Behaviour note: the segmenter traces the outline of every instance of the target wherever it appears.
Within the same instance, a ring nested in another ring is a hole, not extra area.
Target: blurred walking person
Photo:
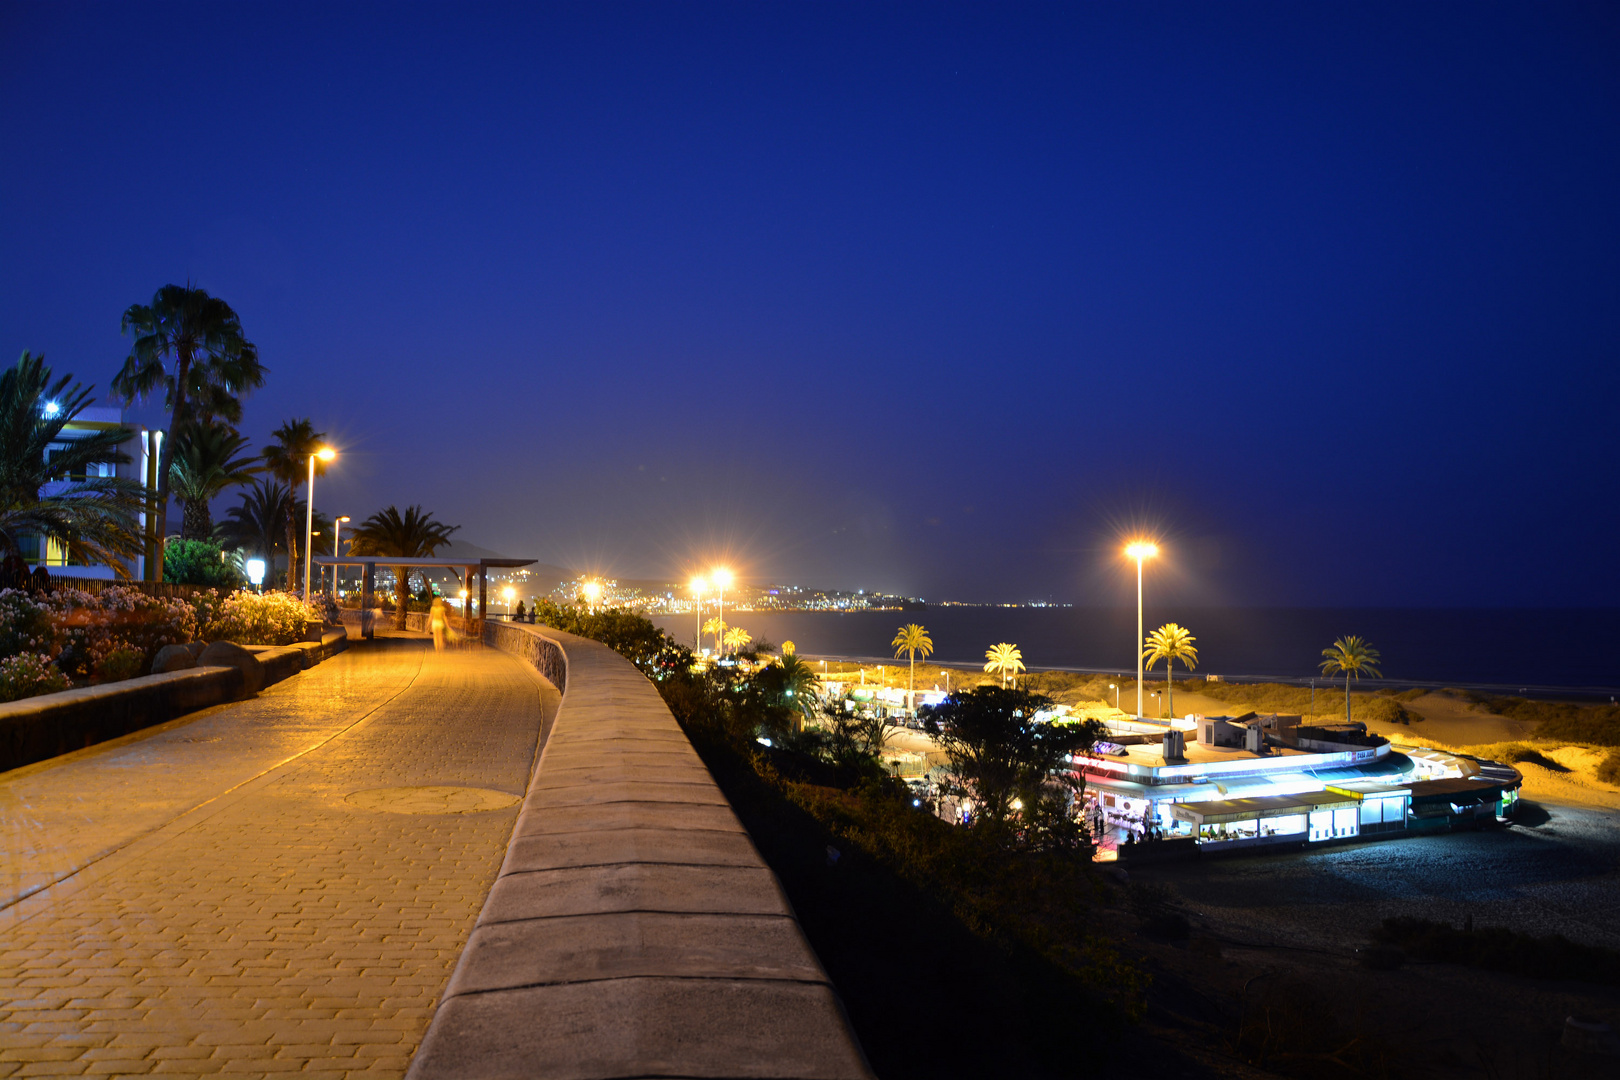
[[[447,639],[454,640],[455,634],[451,627],[447,610],[441,597],[435,596],[431,603],[428,622],[433,639],[436,652],[443,652]]]

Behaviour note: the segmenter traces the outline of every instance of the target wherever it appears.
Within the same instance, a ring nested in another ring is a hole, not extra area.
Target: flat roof
[[[1471,777],[1457,777],[1415,781],[1410,786],[1410,793],[1414,800],[1427,797],[1446,797],[1459,794],[1475,795],[1494,789],[1501,789],[1511,782],[1496,780],[1487,780]]]
[[[1172,804],[1173,817],[1194,824],[1210,824],[1298,815],[1320,809],[1356,806],[1359,800],[1343,794],[1328,791],[1292,795],[1261,796],[1204,802]]]

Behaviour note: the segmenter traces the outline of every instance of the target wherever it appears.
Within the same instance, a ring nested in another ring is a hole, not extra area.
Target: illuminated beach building
[[[1088,754],[1074,759],[1086,781],[1086,813],[1111,838],[1179,840],[1210,849],[1352,841],[1387,834],[1449,830],[1513,815],[1522,777],[1509,765],[1426,749],[1398,746],[1356,724],[1304,728],[1298,716],[1249,714],[1241,717],[1192,717],[1167,723],[1134,719],[1108,722],[1109,735]]]

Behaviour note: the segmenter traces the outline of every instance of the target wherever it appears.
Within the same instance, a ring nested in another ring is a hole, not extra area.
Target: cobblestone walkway
[[[509,655],[480,648],[435,655],[424,638],[388,637],[347,652],[248,701],[0,777],[0,1050],[0,1076],[271,1073],[402,1075],[501,863],[537,748],[542,714],[554,711],[557,694]]]

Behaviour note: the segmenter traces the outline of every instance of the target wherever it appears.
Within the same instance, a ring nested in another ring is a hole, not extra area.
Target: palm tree
[[[1004,687],[1009,678],[1013,679],[1015,687],[1017,674],[1025,670],[1025,666],[1022,661],[1020,649],[1015,645],[1007,643],[999,643],[986,651],[987,663],[983,666],[986,672],[997,673],[1001,676]]]
[[[722,653],[723,641],[726,630],[726,625],[720,617],[716,616],[707,620],[702,627],[702,633],[714,635],[715,641],[715,649],[717,654]]]
[[[255,346],[245,338],[239,318],[227,303],[201,289],[170,284],[158,289],[150,305],[131,305],[122,316],[121,331],[134,337],[129,355],[111,386],[127,402],[148,397],[161,391],[170,414],[169,432],[180,433],[191,418],[221,416],[233,422],[240,419],[240,398],[263,384],[265,374]],[[176,438],[165,439],[160,455],[155,513],[158,537],[166,536],[166,511]]]
[[[1179,659],[1188,670],[1196,667],[1197,659],[1196,638],[1186,629],[1174,623],[1167,623],[1147,636],[1142,654],[1148,669],[1152,668],[1157,660],[1163,659],[1166,663],[1167,691],[1167,708],[1173,717],[1173,663]]]
[[[1380,660],[1379,652],[1358,636],[1351,635],[1337,639],[1332,647],[1323,650],[1323,660],[1319,665],[1322,672],[1329,676],[1342,672],[1346,679],[1346,723],[1351,721],[1351,706],[1350,683],[1353,675],[1357,680],[1364,674],[1377,678],[1382,677],[1377,665]]]
[[[215,532],[227,549],[241,553],[262,555],[273,581],[275,574],[276,556],[285,552],[285,518],[290,510],[295,519],[305,515],[305,500],[293,498],[291,488],[267,478],[255,480],[241,496],[241,502],[227,511],[226,519],[218,524]],[[317,510],[313,516],[313,529],[320,534],[331,528],[331,519]]]
[[[354,530],[354,540],[350,547],[351,554],[406,558],[432,557],[440,547],[449,543],[451,536],[461,526],[450,526],[436,521],[418,505],[411,506],[402,514],[393,505],[373,514]],[[396,629],[405,630],[409,591],[409,567],[401,565],[396,568]]]
[[[907,654],[910,662],[910,674],[908,686],[908,708],[915,712],[915,658],[919,653],[926,659],[933,652],[933,644],[926,630],[921,625],[913,623],[900,628],[891,642],[891,646],[896,650],[894,655],[897,659],[902,653]]]
[[[267,470],[293,490],[306,479],[310,459],[324,443],[325,432],[316,432],[308,417],[286,421],[272,433],[273,442],[265,447],[262,454]],[[297,541],[297,522],[290,510],[285,523],[288,564],[287,587],[290,592],[298,578],[297,567],[299,552]],[[315,475],[324,475],[324,462],[315,458]]]
[[[724,631],[724,643],[733,653],[738,652],[752,641],[751,634],[741,627],[734,626]]]
[[[227,519],[220,524],[220,532],[228,547],[263,557],[273,576],[276,554],[284,549],[284,522],[289,509],[286,504],[293,502],[290,488],[269,478],[256,479],[241,495],[241,503],[227,511]]]
[[[181,537],[190,540],[211,539],[214,533],[209,502],[229,487],[248,483],[262,467],[255,464],[255,455],[238,456],[249,442],[228,424],[218,420],[193,419],[177,432],[170,480],[175,496],[184,506]]]
[[[805,717],[813,717],[820,712],[820,681],[810,664],[798,657],[794,651],[785,645],[781,657],[761,673],[762,684],[778,695],[779,703],[786,705]],[[796,720],[795,731],[800,728],[802,721]]]
[[[95,430],[81,437],[64,438],[61,431],[91,403],[90,391],[66,375],[57,378],[43,360],[24,351],[15,366],[0,375],[0,554],[14,571],[27,571],[20,542],[30,535],[64,544],[71,562],[106,564],[124,579],[129,576],[124,560],[138,556],[144,548],[138,518],[142,505],[141,485],[129,479],[100,475],[102,464],[126,464],[131,459],[118,448],[134,434],[126,428]],[[46,494],[46,487],[67,484]]]

